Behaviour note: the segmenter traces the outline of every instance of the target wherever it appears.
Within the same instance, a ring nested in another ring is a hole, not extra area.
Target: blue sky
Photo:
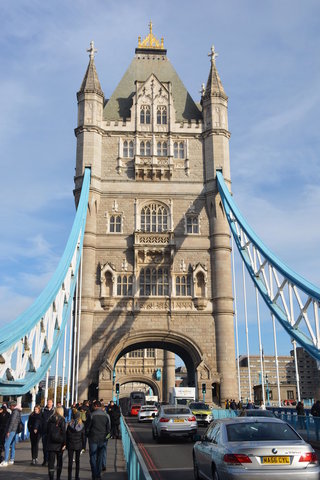
[[[139,35],[144,36],[148,33],[148,23],[152,18],[156,37],[163,36],[169,58],[195,101],[199,101],[200,86],[208,78],[210,46],[214,44],[219,54],[217,65],[229,102],[230,155],[234,197],[242,212],[265,243],[291,267],[312,282],[319,286],[320,258],[319,253],[320,237],[319,216],[320,194],[320,5],[319,1],[281,0],[270,1],[245,0],[163,1],[152,4],[146,1],[70,0],[45,2],[38,0],[15,0],[15,2],[1,2],[0,59],[0,144],[1,148],[0,207],[0,326],[12,320],[35,299],[52,274],[63,251],[74,218],[73,183],[76,141],[73,130],[76,125],[77,111],[76,95],[87,67],[89,42],[94,39],[97,50],[96,64],[101,84],[106,97],[110,96],[132,59]],[[287,354],[291,344],[281,335],[280,351]],[[254,328],[252,351],[257,352]],[[239,351],[244,351],[244,340]]]

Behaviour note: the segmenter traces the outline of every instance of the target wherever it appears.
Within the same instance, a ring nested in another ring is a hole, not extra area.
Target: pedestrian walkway
[[[43,459],[41,447],[39,451],[40,455],[40,464],[36,466],[31,465],[31,449],[29,441],[23,441],[16,445],[15,465],[9,465],[8,467],[0,468],[0,480],[39,480],[48,478],[48,468],[40,466]],[[107,449],[107,467],[106,472],[102,472],[102,480],[128,480],[126,465],[123,453],[122,440],[109,439]],[[91,480],[92,476],[90,467],[88,450],[80,458],[80,480]],[[67,453],[64,453],[63,468],[61,480],[67,480],[68,476],[67,469],[68,462]],[[73,469],[73,479],[75,475],[75,471]]]

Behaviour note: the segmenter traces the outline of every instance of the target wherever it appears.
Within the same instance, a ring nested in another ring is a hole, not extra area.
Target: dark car
[[[268,410],[258,409],[245,409],[241,411],[239,415],[241,417],[269,417],[276,418],[276,415],[272,412]]]

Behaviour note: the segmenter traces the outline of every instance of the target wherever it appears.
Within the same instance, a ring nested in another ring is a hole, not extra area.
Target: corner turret
[[[100,178],[101,170],[101,154],[102,134],[101,127],[103,111],[104,98],[104,94],[101,87],[95,65],[94,56],[97,51],[94,47],[94,42],[91,41],[88,51],[90,60],[79,91],[77,94],[78,106],[78,124],[75,132],[77,139],[77,160],[76,177],[82,176],[85,167],[91,166],[92,171],[92,175],[96,175]]]

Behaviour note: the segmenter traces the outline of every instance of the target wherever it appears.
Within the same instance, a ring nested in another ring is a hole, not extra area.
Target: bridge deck
[[[8,467],[0,468],[0,478],[8,480],[42,480],[48,478],[48,468],[40,465],[35,466],[31,465],[31,449],[29,440],[17,444],[16,447],[15,461],[14,465],[9,465]],[[102,472],[102,480],[127,480],[128,478],[121,440],[110,439],[108,442],[107,453],[107,468],[106,472]],[[90,467],[88,450],[80,457],[80,480],[91,480],[92,476]],[[68,462],[67,454],[64,453],[63,468],[61,480],[67,480],[68,476],[67,470]],[[39,447],[39,459],[42,463],[43,459],[41,445],[41,441]],[[75,471],[73,468],[73,479],[75,475]]]

